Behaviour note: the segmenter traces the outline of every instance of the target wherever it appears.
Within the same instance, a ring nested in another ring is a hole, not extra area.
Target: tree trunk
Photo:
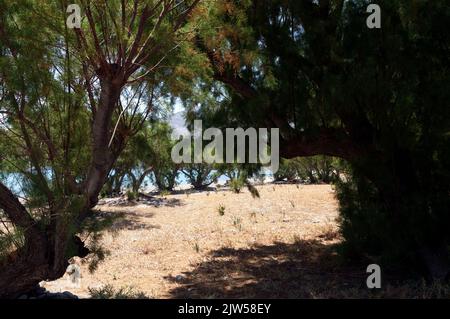
[[[110,144],[111,136],[111,124],[113,112],[120,95],[122,86],[121,84],[116,84],[111,80],[101,80],[101,91],[100,98],[93,124],[92,131],[93,138],[92,153],[92,159],[88,174],[86,185],[86,192],[88,200],[87,207],[92,209],[97,203],[99,194],[115,161],[123,146],[123,141],[114,143],[117,149],[113,150]],[[120,139],[120,134],[113,138]]]
[[[0,298],[17,298],[22,294],[32,290],[43,280],[55,280],[63,276],[68,265],[67,258],[62,257],[66,251],[54,251],[60,247],[66,247],[69,243],[77,247],[75,255],[81,257],[86,257],[89,251],[78,237],[73,237],[61,244],[54,246],[50,245],[44,234],[35,229],[27,233],[24,247],[13,253],[0,265]]]
[[[8,217],[15,226],[25,230],[25,244],[7,260],[4,264],[0,265],[0,298],[14,298],[21,294],[30,290],[43,280],[55,280],[63,276],[68,265],[67,256],[68,246],[73,245],[77,248],[73,256],[85,257],[89,252],[78,237],[73,236],[68,230],[67,222],[64,218],[64,212],[52,212],[51,222],[46,231],[42,231],[35,220],[30,216],[25,208],[10,191],[4,185],[0,183],[0,208],[4,210]],[[99,105],[94,120],[92,130],[93,137],[92,154],[92,159],[85,186],[86,203],[83,209],[79,212],[78,221],[78,227],[87,215],[91,208],[97,204],[99,194],[115,161],[123,146],[123,138],[120,134],[116,137],[113,150],[109,142],[111,137],[110,130],[113,112],[120,95],[121,85],[117,85],[110,81],[102,81]]]
[[[44,236],[39,232],[33,229],[26,232],[25,237],[25,246],[19,251],[14,253],[7,257],[0,266],[0,298],[16,298],[19,294],[31,289],[39,283],[43,278],[47,278],[48,272],[48,267],[46,257],[46,241]]]

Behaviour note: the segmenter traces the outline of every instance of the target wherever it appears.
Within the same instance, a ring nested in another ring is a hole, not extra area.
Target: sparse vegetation
[[[89,288],[89,292],[92,299],[149,299],[151,298],[141,292],[137,291],[131,287],[124,287],[116,289],[111,285],[106,285],[100,288]]]
[[[225,214],[225,206],[223,205],[219,205],[218,210],[217,208],[218,213],[220,216],[224,216]]]
[[[128,190],[126,194],[128,202],[129,201],[133,201],[137,199],[138,195],[137,193],[132,190]]]
[[[161,197],[166,197],[172,193],[168,190],[161,190],[159,193]]]
[[[450,112],[449,31],[450,12],[447,0],[420,1],[380,0],[383,28],[371,29],[365,21],[369,0],[189,0],[79,1],[74,20],[82,19],[80,26],[70,26],[66,1],[44,4],[37,0],[0,1],[0,298],[17,298],[44,282],[55,282],[65,274],[69,261],[79,263],[88,279],[114,257],[114,271],[96,274],[116,285],[90,290],[93,298],[142,298],[146,295],[129,288],[114,289],[130,277],[141,286],[135,271],[159,271],[152,281],[166,280],[169,287],[173,276],[160,274],[170,268],[190,280],[188,290],[180,280],[164,292],[168,296],[201,296],[252,297],[358,297],[385,298],[392,295],[422,298],[441,298],[449,295],[450,261]],[[368,292],[361,283],[367,262],[383,265],[384,289]],[[111,223],[102,215],[106,207],[122,220]],[[213,131],[237,127],[242,134],[209,134]],[[200,162],[198,151],[208,151],[216,160]],[[261,155],[272,152],[271,172]],[[197,120],[202,120],[203,142],[197,134]],[[266,137],[271,139],[267,150],[260,144]],[[271,186],[261,183],[268,176],[274,180]],[[182,160],[175,160],[175,151],[182,151]],[[223,190],[214,185],[228,180]],[[317,196],[317,188],[327,192]]]
[[[187,198],[183,195],[169,195],[167,201],[178,198],[186,205],[194,205],[188,215],[177,206],[148,207],[136,210],[135,206],[122,206],[116,208],[116,213],[100,214],[106,217],[116,216],[114,241],[107,240],[103,243],[107,249],[116,251],[115,258],[106,258],[101,265],[102,269],[91,275],[88,271],[88,265],[82,264],[83,283],[89,286],[96,286],[100,283],[111,283],[115,285],[101,290],[94,297],[108,298],[140,296],[191,298],[206,298],[212,295],[219,297],[270,298],[284,297],[297,298],[444,298],[448,292],[448,285],[414,280],[399,281],[386,270],[383,274],[383,290],[371,292],[364,288],[366,262],[350,265],[338,254],[342,241],[336,221],[338,209],[329,185],[306,185],[300,193],[293,184],[280,186],[273,193],[271,185],[257,186],[261,196],[260,209],[254,207],[250,194],[245,193],[237,197],[227,192],[224,199],[221,193],[208,195],[204,192]],[[279,198],[287,195],[294,203],[295,208],[286,202],[284,215],[269,206]],[[111,287],[127,287],[130,281],[139,276],[144,276],[138,283],[133,283],[132,294],[129,288],[115,289]],[[207,279],[211,277],[226,278],[230,288],[225,290],[222,281],[215,282]],[[132,259],[118,257],[130,250],[140,252]],[[224,218],[218,214],[217,201],[222,207],[226,207],[228,218]],[[189,282],[191,290],[181,285],[179,280],[170,281],[179,275],[184,278],[182,282]],[[205,209],[216,211],[206,218],[203,213]],[[157,225],[163,225],[158,231],[148,231]],[[109,211],[111,207],[106,206],[101,209]],[[149,262],[157,266],[148,268]],[[189,238],[186,243],[179,238]],[[177,275],[172,275],[175,268]],[[298,281],[300,275],[304,280]],[[250,223],[250,227],[243,226]]]
[[[234,217],[233,220],[233,225],[237,230],[242,231],[242,218],[240,217]]]
[[[233,193],[239,194],[244,186],[245,186],[245,182],[241,179],[237,178],[234,178],[229,181],[230,190],[231,189]]]
[[[198,242],[194,242],[193,247],[193,248],[196,253],[200,253],[200,246]]]

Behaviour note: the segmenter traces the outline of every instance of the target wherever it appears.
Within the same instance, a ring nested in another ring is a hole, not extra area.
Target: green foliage
[[[288,160],[286,159],[281,159],[280,164],[279,170],[274,174],[274,179],[277,181],[281,181],[285,180],[288,182],[295,182],[301,177],[299,176],[300,166],[299,159]]]
[[[0,209],[0,220],[2,221],[0,224],[0,264],[8,255],[8,254],[19,249],[23,247],[24,243],[24,239],[23,232],[20,228],[14,228],[10,226],[12,225],[8,225],[3,221],[5,220]]]
[[[238,231],[242,231],[242,218],[238,217],[234,217],[233,220],[233,225]]]
[[[231,191],[237,194],[241,192],[241,190],[245,185],[245,180],[241,178],[232,178],[231,180],[230,178],[229,184]]]
[[[247,180],[245,183],[246,186],[253,198],[260,198],[260,195],[258,190],[257,189],[252,183]]]
[[[171,129],[164,119],[156,118],[149,121],[144,122],[143,127],[136,135],[131,138],[111,172],[102,193],[106,196],[119,193],[124,186],[128,187],[130,192],[137,194],[148,177],[157,186],[160,191],[171,191],[176,185],[176,179],[179,174],[179,167],[173,164],[171,157],[171,150],[174,142],[171,138]]]
[[[193,245],[193,250],[194,248],[195,252],[199,253],[200,251],[200,247],[198,243],[199,242],[195,242]]]
[[[128,202],[129,201],[133,201],[137,199],[138,195],[139,194],[137,194],[132,190],[128,190],[126,194]]]
[[[218,4],[211,23],[227,25],[236,18],[242,22],[233,30],[199,30],[205,52],[215,52],[211,62],[219,83],[206,87],[213,94],[219,90],[224,98],[217,98],[218,106],[212,107],[208,101],[191,110],[195,115],[220,126],[265,127],[268,123],[281,129],[281,148],[287,144],[300,146],[290,148],[290,154],[322,154],[340,157],[347,161],[348,169],[342,174],[339,165],[316,159],[284,161],[278,175],[289,180],[299,178],[309,182],[330,181],[342,175],[337,187],[342,217],[342,230],[348,246],[360,255],[377,256],[408,268],[422,268],[425,262],[429,271],[440,260],[448,265],[450,188],[450,140],[449,75],[448,63],[450,35],[442,32],[450,22],[450,11],[446,0],[426,1],[377,1],[382,9],[382,29],[370,31],[366,25],[368,0],[339,1],[278,1],[266,0],[245,2],[228,0]],[[244,59],[243,52],[251,52],[252,60]],[[226,6],[227,15],[221,14]]]
[[[408,242],[408,238],[403,236],[389,219],[389,209],[379,203],[377,190],[372,183],[362,176],[358,178],[353,175],[348,177],[348,181],[338,181],[335,187],[340,207],[340,222],[341,232],[345,240],[342,247],[344,255],[351,258],[362,258],[366,253],[379,258],[384,251],[386,255],[398,262],[402,255],[404,255],[405,244]],[[409,252],[413,255],[413,247],[409,247]],[[387,260],[392,264],[394,260]]]
[[[205,126],[226,127],[280,127],[282,148],[294,141],[290,156],[322,154],[346,159],[348,167],[342,177],[340,163],[325,157],[284,160],[276,178],[290,181],[329,182],[339,177],[336,186],[341,212],[341,226],[348,252],[354,255],[374,256],[404,264],[410,268],[417,266],[421,255],[448,256],[450,217],[450,111],[449,32],[450,11],[447,0],[422,1],[382,0],[382,30],[368,30],[365,22],[368,0],[299,1],[295,0],[204,0],[181,32],[171,32],[172,15],[186,8],[182,4],[170,11],[170,17],[159,22],[154,14],[142,30],[155,46],[134,72],[117,100],[106,131],[115,133],[107,150],[123,155],[116,160],[103,193],[106,197],[128,185],[137,193],[148,173],[160,191],[173,190],[180,170],[171,160],[170,152],[174,142],[170,137],[170,128],[154,114],[147,124],[143,110],[157,98],[155,109],[174,102],[174,96],[180,97],[187,108],[187,119],[202,118]],[[136,35],[139,23],[131,23],[128,30],[120,28],[122,16],[121,1],[105,1],[91,6],[95,37],[88,19],[83,19],[82,28],[86,43],[81,46],[74,33],[65,28],[65,13],[57,2],[46,3],[30,0],[0,1],[0,175],[2,183],[17,186],[13,191],[26,199],[25,206],[47,237],[59,236],[52,227],[56,225],[69,237],[82,230],[77,222],[89,205],[84,194],[92,160],[92,125],[99,103],[102,78],[98,62],[105,53],[112,62],[125,43],[130,43]],[[260,167],[231,165],[218,169],[229,176],[231,190],[239,192]],[[212,181],[211,167],[188,167],[195,187],[202,187]],[[1,251],[8,250],[21,235],[2,235]],[[136,100],[136,94],[144,98],[133,112],[121,103]],[[125,16],[130,17],[134,6],[124,6]],[[142,13],[144,1],[137,3],[137,13]],[[257,196],[257,189],[249,187],[252,195]],[[89,95],[85,86],[92,86]]]
[[[150,177],[153,183],[157,186],[160,191],[172,191],[176,184],[176,179],[179,174],[179,166],[174,163],[171,158],[171,152],[172,148],[175,144],[175,141],[171,137],[171,129],[167,123],[155,123],[152,129],[152,138],[149,142],[150,146],[151,154],[148,160],[150,165],[152,168],[152,173]]]
[[[214,171],[214,167],[212,165],[203,163],[196,164],[195,162],[191,164],[185,164],[182,169],[182,173],[186,176],[190,184],[197,190],[202,190],[206,188],[213,183],[217,182],[217,178],[221,175],[218,171]]]
[[[89,245],[89,249],[90,253],[88,257],[83,261],[88,264],[88,269],[90,273],[94,273],[98,268],[101,262],[103,262],[108,255],[110,255],[110,251],[106,249],[101,245],[99,241],[101,236],[100,237],[97,233],[93,238],[91,245]]]
[[[88,264],[88,268],[91,273],[95,272],[102,261],[109,255],[110,255],[110,251],[106,249],[101,245],[101,241],[106,231],[115,231],[112,227],[114,223],[123,218],[123,214],[107,214],[99,212],[95,212],[95,213],[85,220],[82,225],[84,240],[88,245],[90,252],[90,254],[82,261]]]
[[[218,210],[217,208],[218,213],[220,216],[224,216],[225,214],[225,206],[221,205],[219,205]]]
[[[342,170],[342,165],[338,159],[324,156],[315,156],[311,157],[295,158],[290,160],[284,159],[281,160],[279,171],[274,176],[276,180],[280,181],[284,180],[288,182],[296,182],[300,181],[312,184],[323,183],[331,183],[337,178]]]
[[[392,268],[403,267],[415,271],[423,271],[427,267],[420,252],[423,246],[418,249],[417,245],[431,245],[437,251],[444,254],[450,252],[450,243],[446,237],[444,228],[449,224],[448,209],[448,197],[440,193],[433,194],[438,201],[432,204],[425,198],[417,194],[406,193],[400,199],[392,200],[396,190],[391,188],[388,181],[384,180],[387,175],[382,176],[385,187],[380,189],[360,171],[354,169],[344,179],[336,181],[335,187],[339,203],[341,232],[344,238],[342,249],[343,254],[351,259],[362,259],[375,260]]]
[[[170,190],[164,189],[160,191],[160,195],[163,197],[165,197],[171,194],[171,192],[169,191]]]
[[[257,176],[260,171],[260,166],[256,164],[239,164],[235,163],[233,164],[221,164],[217,166],[219,173],[224,175],[229,178],[228,185],[233,193],[239,194],[244,187],[246,186],[253,198],[259,198],[259,192],[252,184],[248,179],[253,176]]]
[[[116,289],[111,285],[106,285],[98,289],[94,288],[89,288],[89,292],[92,299],[151,299],[145,293],[137,291],[131,287],[124,287]]]

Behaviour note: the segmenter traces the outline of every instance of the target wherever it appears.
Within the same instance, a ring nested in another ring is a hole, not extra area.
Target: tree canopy
[[[82,16],[80,28],[69,28],[66,22],[68,1],[0,0],[0,218],[2,222],[0,245],[0,296],[12,297],[44,280],[57,279],[63,275],[70,257],[85,256],[90,252],[80,238],[106,184],[111,192],[126,174],[132,179],[135,192],[149,172],[160,189],[172,188],[180,168],[170,161],[170,127],[158,122],[155,115],[165,102],[183,101],[189,125],[194,119],[203,119],[203,126],[280,128],[280,154],[287,160],[299,157],[331,156],[344,162],[346,179],[334,177],[341,213],[341,229],[345,240],[344,253],[352,257],[371,256],[440,278],[449,277],[450,177],[450,81],[449,62],[450,35],[445,31],[450,23],[450,10],[447,1],[379,0],[383,22],[379,30],[366,27],[368,0],[137,0],[79,1]],[[211,167],[185,167],[184,172],[201,187],[209,183]],[[311,170],[331,172],[329,166],[303,161],[305,165],[317,165]],[[231,173],[247,177],[249,172],[231,167]]]
[[[213,83],[203,82],[211,94],[223,97],[219,106],[207,102],[190,103],[193,114],[225,126],[237,123],[242,126],[277,127],[281,130],[281,153],[286,159],[300,156],[329,155],[344,159],[350,166],[352,179],[338,185],[343,231],[351,255],[370,254],[408,265],[419,265],[438,277],[448,275],[449,214],[449,94],[449,35],[442,32],[449,23],[450,11],[445,1],[377,1],[382,10],[382,25],[380,29],[369,29],[366,24],[368,1],[223,1],[212,11],[211,26],[200,31],[196,41],[199,50],[208,56],[213,70]]]

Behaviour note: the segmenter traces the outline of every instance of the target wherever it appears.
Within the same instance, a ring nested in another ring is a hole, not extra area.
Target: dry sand
[[[335,262],[328,259],[336,254],[328,252],[325,256],[320,257],[325,248],[330,247],[338,241],[336,218],[338,214],[337,205],[332,187],[328,185],[270,185],[258,186],[260,198],[253,198],[246,189],[240,195],[224,190],[166,196],[158,206],[137,203],[124,206],[101,205],[97,208],[106,214],[124,216],[115,222],[111,230],[104,233],[101,243],[110,253],[93,274],[89,273],[86,263],[81,266],[81,286],[74,289],[66,276],[57,281],[42,283],[49,291],[69,291],[82,297],[89,297],[89,288],[98,288],[108,284],[118,288],[129,287],[155,298],[192,297],[305,297],[326,296],[327,285],[332,284],[335,277],[322,279],[327,283],[318,289],[308,286],[318,276],[322,266],[330,273],[334,273]],[[223,217],[219,213],[219,206],[223,206],[225,210]]]

